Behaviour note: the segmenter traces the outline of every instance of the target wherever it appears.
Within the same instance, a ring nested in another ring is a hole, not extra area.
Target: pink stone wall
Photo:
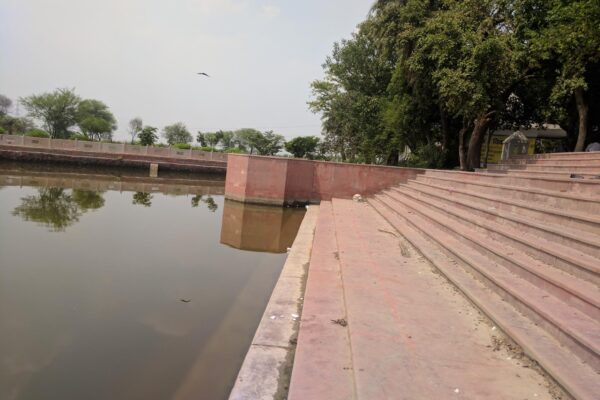
[[[232,154],[229,158],[226,183],[226,197],[236,200],[249,202],[282,205],[282,204],[314,202],[331,199],[333,197],[348,198],[356,194],[369,195],[397,184],[403,183],[426,170],[420,169],[326,162],[274,157],[267,157]]]

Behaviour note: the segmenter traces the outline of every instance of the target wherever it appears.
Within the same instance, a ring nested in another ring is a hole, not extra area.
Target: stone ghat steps
[[[569,152],[565,153],[549,153],[529,155],[516,155],[511,157],[511,160],[517,159],[536,160],[563,160],[586,159],[588,160],[593,159],[600,159],[600,152]]]
[[[444,196],[444,191],[438,192],[414,185],[405,185],[398,189],[394,189],[384,192],[395,200],[415,200],[419,206],[424,206],[438,212],[464,226],[483,238],[490,238],[494,243],[488,245],[491,251],[497,252],[496,246],[501,243],[511,248],[519,249],[536,258],[521,260],[526,263],[540,261],[551,265],[567,273],[590,281],[596,284],[594,292],[599,293],[597,285],[600,285],[600,246],[597,242],[599,236],[591,234],[585,236],[586,244],[581,246],[585,251],[571,247],[578,242],[577,236],[565,231],[561,232],[553,227],[547,227],[530,220],[520,220],[507,213],[501,213],[472,204],[467,201],[456,199],[450,195]],[[566,278],[559,274],[555,279],[560,280]]]
[[[543,213],[547,209],[552,212],[574,217],[574,221],[583,224],[589,218],[594,221],[600,220],[600,197],[560,191],[532,188],[506,184],[499,184],[482,179],[478,180],[463,180],[460,173],[435,174],[428,171],[424,174],[417,176],[416,181],[422,183],[444,187],[455,190],[461,190],[485,196],[516,202],[529,208],[536,208]]]
[[[513,186],[531,189],[539,189],[554,192],[561,192],[573,194],[593,199],[600,197],[600,180],[590,179],[572,179],[565,177],[554,177],[529,175],[522,173],[494,173],[451,171],[435,170],[427,170],[423,176],[428,177],[440,177],[450,178],[467,182],[475,182],[488,183],[494,185],[504,185]]]
[[[445,181],[430,183],[419,180],[414,180],[409,183],[414,187],[421,187],[450,198],[469,202],[470,204],[501,213],[509,213],[514,218],[522,217],[533,220],[539,223],[552,225],[558,227],[562,230],[566,229],[580,235],[582,231],[600,235],[600,216],[571,211],[547,206],[540,202],[531,202],[510,198],[503,193],[499,195],[485,193],[486,186],[477,187],[473,190],[459,189],[453,186],[444,186]],[[514,193],[509,188],[506,194]]]
[[[487,257],[460,238],[461,237],[443,226],[450,221],[444,220],[438,222],[427,217],[427,211],[415,208],[416,202],[409,200],[399,201],[385,194],[380,194],[368,200],[370,204],[404,237],[450,281],[455,285],[479,308],[516,342],[576,399],[596,399],[600,389],[600,382],[598,378],[600,335],[600,324],[574,307],[549,294],[546,290],[519,276]]]
[[[513,158],[501,161],[498,165],[509,165],[513,166],[522,165],[531,165],[540,166],[544,165],[551,166],[565,166],[578,167],[582,166],[593,167],[600,167],[600,156],[597,158],[571,158],[560,160],[549,158],[534,159],[528,158]]]
[[[523,172],[527,171],[536,172],[546,172],[568,174],[566,175],[575,174],[585,174],[593,176],[597,176],[600,175],[600,165],[596,166],[582,165],[577,166],[565,165],[522,164],[497,164],[497,165],[488,165],[488,171],[516,171]]]
[[[600,320],[600,298],[597,285],[553,267],[527,254],[526,249],[521,250],[511,245],[518,239],[513,236],[507,236],[511,233],[499,228],[495,232],[493,226],[487,226],[487,232],[484,224],[477,225],[472,221],[461,221],[460,214],[453,210],[435,210],[430,207],[431,203],[427,202],[428,206],[423,206],[423,199],[412,198],[409,193],[386,193],[379,195],[379,200],[392,208],[397,207],[404,207],[421,219],[434,225],[436,229],[455,236],[460,242],[469,247],[471,253],[478,253],[487,260],[488,265],[495,265],[495,269],[500,267],[513,275],[529,282],[593,319]],[[600,356],[600,341],[597,349]],[[598,336],[600,340],[600,324],[599,326]],[[598,366],[600,368],[600,359]]]

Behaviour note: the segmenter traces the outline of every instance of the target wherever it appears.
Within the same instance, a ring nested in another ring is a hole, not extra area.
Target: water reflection
[[[213,198],[209,194],[205,199],[203,195],[197,195],[192,198],[191,203],[193,208],[194,207],[195,208],[199,206],[200,202],[202,202],[206,204],[209,211],[214,212],[218,209],[218,206]]]
[[[85,212],[100,209],[105,205],[104,192],[109,191],[133,191],[132,204],[147,207],[152,207],[153,193],[160,193],[177,196],[192,195],[191,206],[196,209],[202,202],[211,213],[217,211],[218,206],[213,197],[224,193],[223,180],[209,176],[200,176],[201,179],[191,179],[186,175],[178,177],[174,176],[167,178],[150,178],[144,175],[140,176],[128,171],[117,174],[99,173],[91,174],[73,170],[69,171],[59,167],[42,170],[36,165],[9,164],[1,162],[0,167],[0,189],[7,186],[30,186],[39,187],[36,194],[21,198],[21,204],[13,209],[13,215],[49,228],[52,231],[61,232],[79,221]]]
[[[282,252],[293,242],[291,227],[299,225],[300,218],[286,210],[259,210],[223,202],[223,180],[160,179],[100,173],[88,174],[72,171],[3,170],[0,164],[0,246],[0,399],[21,400],[106,400],[211,400],[226,399],[231,388],[285,259],[285,255],[238,251],[236,248]],[[253,233],[264,243],[255,245],[246,237]],[[223,241],[227,231],[241,240]],[[251,223],[263,225],[265,229],[251,228]],[[180,298],[191,299],[190,303],[181,303]],[[47,226],[61,234],[49,233]],[[221,231],[221,222],[228,225]]]
[[[38,188],[38,195],[32,195],[21,198],[21,205],[14,209],[13,215],[18,216],[27,221],[34,221],[49,228],[53,231],[63,231],[69,226],[77,222],[84,212],[101,208],[104,204],[104,199],[101,192],[97,192],[86,190],[74,189],[71,191],[61,188]]]
[[[145,207],[150,207],[152,203],[152,200],[153,196],[149,193],[141,192],[137,192],[133,195],[132,204],[137,205],[141,205]]]
[[[221,243],[242,250],[276,253],[286,253],[288,247],[292,245],[305,213],[305,208],[288,208],[254,205],[225,200],[221,230]]]

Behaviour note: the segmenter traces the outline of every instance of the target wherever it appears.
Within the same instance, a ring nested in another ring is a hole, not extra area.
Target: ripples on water
[[[304,211],[244,205],[223,200],[224,183],[222,177],[171,176],[167,179],[150,179],[140,173],[72,170],[63,167],[51,171],[15,164],[0,164],[0,399],[30,400],[155,399],[226,399],[285,259],[285,249],[291,245],[303,216]]]

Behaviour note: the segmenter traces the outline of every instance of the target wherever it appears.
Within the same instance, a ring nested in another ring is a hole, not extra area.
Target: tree
[[[221,131],[221,140],[220,138],[221,144],[223,149],[226,149],[234,147],[235,137],[235,135],[233,131]]]
[[[285,144],[285,140],[283,136],[273,133],[273,131],[266,131],[255,138],[255,142],[254,144],[258,154],[263,155],[274,155],[281,151]]]
[[[0,95],[0,117],[2,117],[8,114],[8,111],[12,105],[12,100],[6,96],[1,94]]]
[[[591,99],[590,82],[593,75],[598,73],[598,65],[600,61],[600,5],[597,0],[578,0],[573,1],[551,0],[546,25],[535,37],[534,49],[542,54],[545,61],[558,60],[560,73],[556,80],[552,96],[554,103],[559,102],[563,98],[574,98],[578,119],[577,123],[578,129],[575,151],[583,151],[588,137]]]
[[[131,144],[134,144],[136,138],[141,132],[143,128],[143,122],[141,118],[137,117],[132,119],[129,122],[129,131],[131,138]]]
[[[235,131],[235,140],[239,149],[247,151],[251,154],[253,154],[262,139],[262,133],[256,129],[245,128]]]
[[[69,138],[69,128],[77,124],[77,116],[78,106],[81,100],[75,93],[73,89],[58,89],[53,92],[21,98],[20,101],[28,112],[31,117],[39,120],[44,124],[45,130],[49,132],[52,138]]]
[[[368,33],[368,25],[362,24],[350,40],[344,40],[334,44],[332,55],[327,58],[323,67],[325,71],[325,79],[312,82],[313,100],[308,103],[313,112],[321,114],[325,139],[331,149],[340,155],[342,161],[373,163],[388,159],[391,153],[398,154],[399,150],[391,142],[386,146],[377,145],[381,135],[385,135],[386,130],[381,117],[387,88],[392,71],[392,65],[378,54],[376,43]]]
[[[0,127],[7,133],[13,135],[21,135],[32,129],[36,128],[34,124],[29,118],[23,117],[14,117],[9,115],[5,115],[0,118]]]
[[[205,133],[203,133],[200,131],[199,130],[197,134],[196,141],[201,145],[199,146],[205,147],[207,146],[207,142],[205,137]]]
[[[158,129],[154,127],[150,126],[145,126],[141,131],[139,135],[140,144],[144,146],[150,146],[154,144],[158,138],[157,133],[156,133]]]
[[[216,147],[218,144],[220,139],[217,133],[214,133],[208,132],[204,134],[204,139],[206,143],[209,147]]]
[[[320,138],[313,136],[306,136],[304,137],[297,137],[285,143],[285,149],[292,154],[297,158],[302,158],[306,157],[312,159],[317,148],[320,142]]]
[[[167,141],[167,143],[171,145],[178,144],[182,144],[189,143],[193,140],[192,136],[183,123],[179,122],[172,125],[167,126],[163,128],[163,136]]]
[[[116,128],[116,120],[105,104],[101,101],[90,99],[86,99],[79,103],[77,111],[77,122],[82,132],[91,140],[112,140],[112,133]]]

